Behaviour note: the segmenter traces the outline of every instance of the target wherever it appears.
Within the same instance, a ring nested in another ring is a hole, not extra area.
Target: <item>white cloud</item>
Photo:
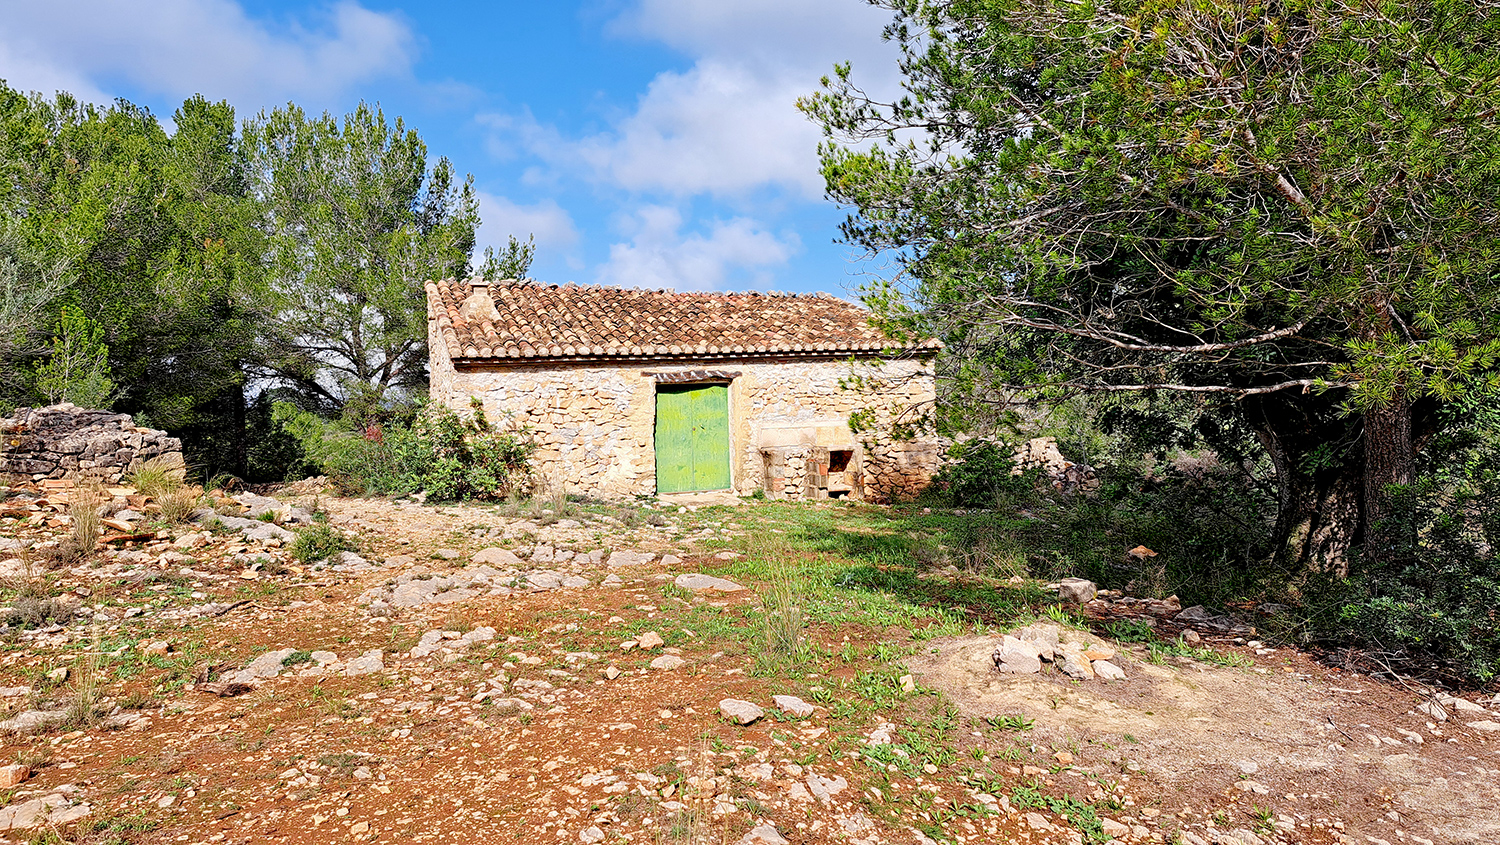
[[[562,251],[576,245],[578,233],[568,212],[551,199],[532,205],[520,205],[504,197],[478,191],[481,225],[476,235],[477,244],[476,257],[481,256],[486,245],[501,250],[507,243],[509,235],[523,241],[530,235],[534,235],[539,250]]]
[[[634,229],[631,242],[611,245],[609,260],[598,268],[596,276],[598,283],[617,286],[693,290],[723,289],[731,282],[740,287],[764,287],[772,278],[773,269],[784,264],[800,247],[800,241],[793,232],[779,237],[744,217],[714,221],[707,233],[682,234],[682,214],[670,206],[650,205],[638,209],[626,224]]]
[[[895,79],[895,50],[878,38],[886,14],[853,0],[744,0],[707,3],[696,0],[645,0],[610,24],[614,33],[664,42],[687,53],[695,62],[688,70],[660,72],[628,113],[617,119],[607,131],[574,140],[561,136],[554,128],[539,125],[530,115],[480,117],[496,132],[490,146],[497,154],[510,155],[519,147],[564,172],[583,172],[594,181],[633,191],[656,191],[680,197],[707,193],[719,197],[741,195],[771,185],[810,199],[819,198],[823,186],[815,150],[820,131],[794,106],[798,97],[812,93],[836,62],[854,60],[863,83],[886,91]]]
[[[662,190],[676,195],[737,193],[771,184],[791,188],[809,197],[818,197],[822,187],[814,155],[819,131],[793,107],[794,101],[810,87],[799,80],[762,78],[743,65],[705,59],[686,72],[658,74],[640,100],[637,110],[618,124],[613,132],[584,139],[575,146],[576,155],[610,183],[632,190]]]
[[[373,79],[409,76],[417,45],[408,24],[400,16],[372,11],[351,0],[341,0],[326,7],[313,24],[294,20],[278,27],[249,17],[235,0],[154,0],[148,4],[126,0],[51,0],[47,2],[11,3],[0,23],[0,75],[14,88],[52,93],[60,87],[90,99],[102,98],[98,90],[119,79],[154,94],[181,98],[196,93],[254,108],[280,104],[289,99],[324,104],[353,85]]]

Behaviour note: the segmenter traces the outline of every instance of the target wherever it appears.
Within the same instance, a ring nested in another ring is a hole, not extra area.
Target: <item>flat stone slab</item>
[[[611,553],[608,558],[607,564],[608,568],[615,568],[631,566],[638,566],[648,564],[655,559],[655,553],[624,550],[619,550]]]
[[[725,699],[720,701],[718,705],[721,715],[740,725],[748,725],[764,717],[766,712],[757,705],[751,702],[737,699]]]
[[[680,588],[693,591],[706,591],[713,590],[723,592],[736,592],[744,590],[744,587],[731,581],[699,573],[684,573],[676,577],[674,584]]]
[[[235,673],[231,677],[223,679],[231,682],[249,684],[276,677],[281,673],[286,660],[297,651],[291,647],[261,654],[249,663],[246,668]]]
[[[661,670],[675,670],[687,664],[683,658],[669,654],[660,656],[652,660],[650,664],[650,668]]]
[[[477,564],[512,566],[519,566],[523,561],[512,552],[506,549],[497,547],[491,547],[477,552],[473,557],[473,562]]]

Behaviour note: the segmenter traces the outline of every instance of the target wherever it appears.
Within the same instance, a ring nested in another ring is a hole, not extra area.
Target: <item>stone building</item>
[[[762,489],[771,498],[866,498],[884,500],[912,495],[929,482],[939,456],[932,439],[895,440],[889,434],[891,422],[934,401],[933,341],[887,356],[894,342],[869,324],[868,311],[827,295],[690,293],[535,283],[444,280],[427,284],[432,401],[463,411],[478,397],[488,416],[530,427],[539,446],[535,461],[541,479],[570,491],[606,498],[723,489],[743,495]],[[851,413],[864,410],[876,424],[857,436],[849,427]]]

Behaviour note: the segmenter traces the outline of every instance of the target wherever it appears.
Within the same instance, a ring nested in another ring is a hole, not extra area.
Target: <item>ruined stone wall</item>
[[[878,368],[836,360],[717,360],[684,364],[540,364],[455,370],[442,352],[434,352],[431,397],[461,412],[468,409],[470,396],[480,398],[492,420],[508,419],[531,428],[539,446],[535,462],[543,479],[573,492],[610,497],[655,494],[654,424],[657,374],[708,371],[729,375],[731,482],[734,490],[744,495],[766,486],[768,460],[780,452],[788,471],[785,495],[797,499],[805,487],[809,446],[857,450],[867,489],[875,499],[909,494],[925,485],[937,467],[937,447],[923,440],[912,444],[893,443],[885,434],[855,437],[847,425],[851,412],[872,406],[882,430],[897,410],[933,398],[930,360],[897,363]],[[856,372],[880,382],[877,394],[846,390],[839,383]]]
[[[34,480],[71,477],[96,478],[108,483],[117,482],[140,462],[159,457],[176,466],[183,464],[181,441],[161,431],[136,426],[129,415],[80,408],[66,403],[37,409],[21,408],[12,417],[0,419],[0,473],[22,475]]]

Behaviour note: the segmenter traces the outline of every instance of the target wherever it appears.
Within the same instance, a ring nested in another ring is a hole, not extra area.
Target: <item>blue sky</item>
[[[540,280],[687,289],[823,291],[847,297],[878,264],[865,263],[833,241],[844,213],[822,198],[816,158],[817,130],[794,108],[795,97],[811,92],[836,61],[854,61],[857,76],[878,91],[895,83],[894,50],[878,38],[886,18],[860,0],[581,0],[577,2],[292,2],[288,0],[54,0],[11,4],[0,22],[0,78],[22,90],[67,91],[101,102],[124,96],[166,118],[193,92],[232,102],[243,117],[288,102],[342,114],[363,98],[417,127],[433,155],[444,155],[474,177],[482,202],[481,244],[502,244],[508,234],[535,233],[539,254],[531,274]]]

